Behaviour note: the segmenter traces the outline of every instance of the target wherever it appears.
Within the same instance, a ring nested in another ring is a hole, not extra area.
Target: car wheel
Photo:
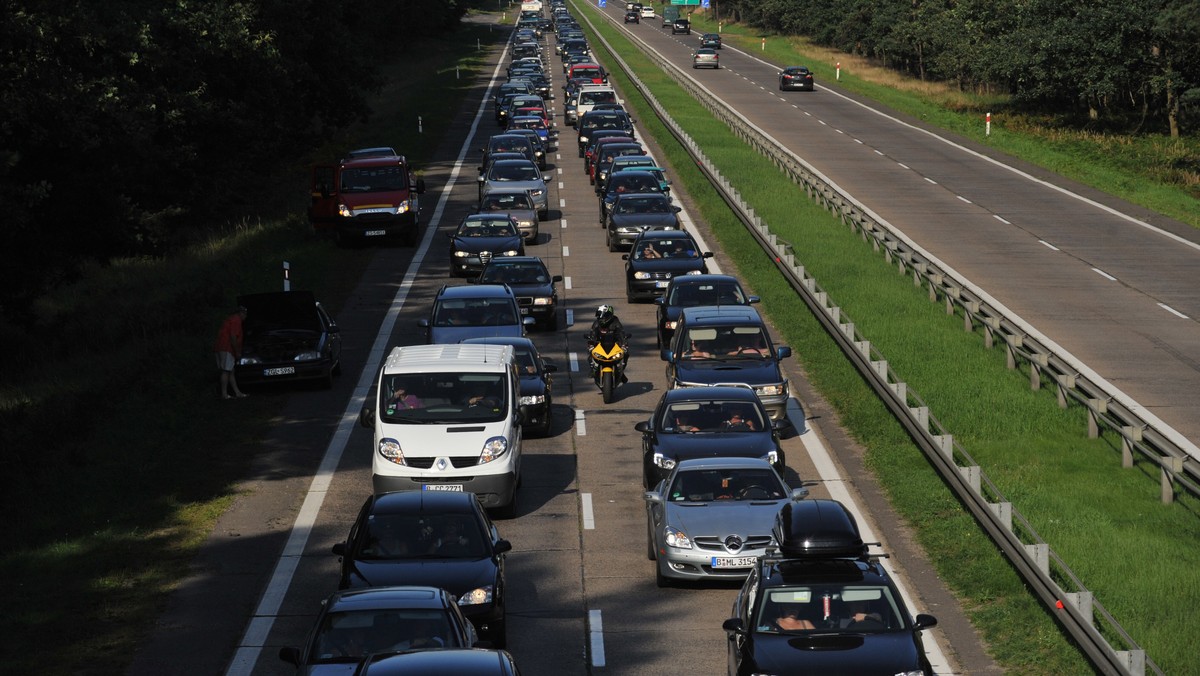
[[[558,312],[555,309],[544,322],[544,328],[550,331],[554,331],[558,330],[559,326]]]
[[[611,230],[606,230],[606,243],[610,252],[616,252],[619,248],[616,239],[612,237]]]
[[[547,209],[538,211],[538,218],[541,222],[549,219],[549,211],[547,207]]]

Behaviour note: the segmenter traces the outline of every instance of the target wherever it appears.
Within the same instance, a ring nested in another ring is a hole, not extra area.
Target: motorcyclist
[[[621,383],[628,382],[623,369],[627,365],[628,355],[627,335],[620,320],[616,315],[612,306],[605,304],[597,308],[594,321],[587,335],[587,341],[589,350],[597,344],[611,341],[621,346],[623,353]],[[596,363],[592,362],[593,371]]]

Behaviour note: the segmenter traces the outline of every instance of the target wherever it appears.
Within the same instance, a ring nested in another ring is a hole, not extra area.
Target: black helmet
[[[596,311],[596,316],[600,323],[606,325],[610,323],[615,316],[615,314],[612,307],[608,305],[600,305]]]

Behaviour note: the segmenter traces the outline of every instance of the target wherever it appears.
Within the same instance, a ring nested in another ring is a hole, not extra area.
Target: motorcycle
[[[626,382],[624,374],[626,362],[626,348],[615,341],[611,340],[603,341],[590,346],[590,364],[593,378],[601,393],[605,404],[613,402],[615,388],[620,384]]]

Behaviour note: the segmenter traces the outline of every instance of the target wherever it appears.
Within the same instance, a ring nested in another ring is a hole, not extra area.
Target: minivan
[[[686,307],[682,312],[669,348],[661,350],[661,359],[668,362],[667,377],[670,388],[742,383],[751,386],[774,420],[785,420],[790,386],[782,371],[780,360],[791,356],[791,348],[786,346],[775,347],[764,322],[756,309],[750,306],[723,306]]]
[[[519,381],[511,345],[437,344],[402,346],[393,348],[380,370],[374,404],[365,405],[360,414],[360,425],[374,431],[374,449],[372,455],[372,480],[374,494],[404,490],[473,492],[484,507],[511,513],[520,476],[522,432]]]

